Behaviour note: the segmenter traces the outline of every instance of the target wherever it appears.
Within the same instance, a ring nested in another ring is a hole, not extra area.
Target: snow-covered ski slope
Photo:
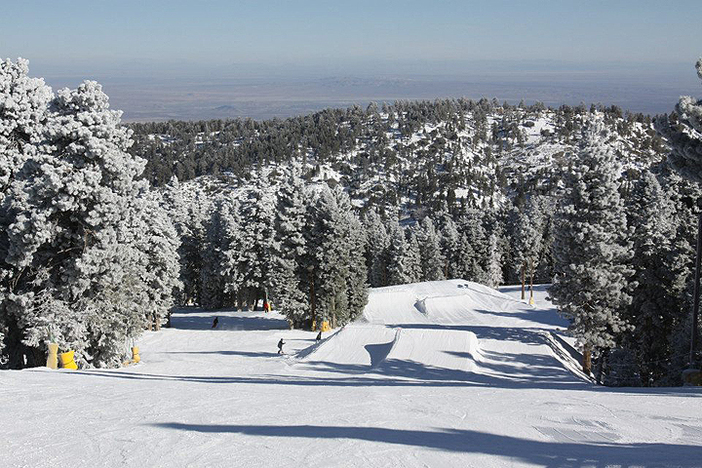
[[[697,388],[618,389],[596,386],[579,373],[568,338],[562,335],[563,322],[546,299],[545,287],[537,287],[535,307],[519,301],[519,287],[507,287],[498,292],[467,281],[456,280],[373,289],[362,319],[315,342],[315,332],[291,330],[277,313],[185,310],[173,315],[174,328],[146,334],[140,341],[142,363],[116,370],[51,371],[44,369],[0,372],[0,467],[192,466],[197,467],[387,467],[502,467],[525,466],[574,467],[702,467],[702,390]],[[285,339],[285,356],[276,355],[278,339]],[[219,317],[219,327],[211,329],[213,317]]]
[[[371,291],[362,320],[347,326],[311,352],[305,350],[302,365],[308,370],[318,370],[376,374],[386,378],[465,381],[490,386],[492,379],[516,385],[555,382],[559,385],[581,385],[589,380],[579,371],[572,347],[553,336],[568,324],[550,310],[539,311],[519,300],[479,284],[460,280],[450,280],[377,288]]]

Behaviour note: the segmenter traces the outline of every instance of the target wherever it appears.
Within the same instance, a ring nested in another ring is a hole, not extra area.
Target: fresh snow
[[[287,329],[287,322],[277,313],[183,310],[173,316],[173,328],[146,333],[139,342],[142,363],[116,370],[51,371],[43,368],[0,372],[0,467],[196,466],[369,467],[402,466],[698,467],[702,465],[702,390],[698,388],[610,388],[597,386],[579,372],[572,341],[563,334],[565,324],[547,300],[545,287],[536,287],[536,307],[519,300],[519,287],[503,287],[500,292],[461,279],[372,289],[362,318],[315,343],[315,332]],[[278,339],[285,339],[285,356],[276,355]],[[219,328],[211,329],[213,317],[219,317]]]

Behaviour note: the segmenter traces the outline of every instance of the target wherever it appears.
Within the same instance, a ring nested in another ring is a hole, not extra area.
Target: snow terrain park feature
[[[94,467],[99,466],[201,466],[366,467],[405,466],[702,467],[702,394],[699,388],[610,388],[600,386],[581,373],[574,341],[565,333],[566,322],[558,316],[543,286],[535,287],[535,306],[521,301],[519,287],[504,287],[499,291],[459,279],[371,289],[362,318],[315,341],[316,331],[289,330],[282,315],[275,313],[182,309],[172,316],[173,328],[146,333],[138,343],[143,362],[116,370],[51,370],[39,368],[1,373],[0,466]],[[278,355],[276,344],[283,338],[285,355]]]

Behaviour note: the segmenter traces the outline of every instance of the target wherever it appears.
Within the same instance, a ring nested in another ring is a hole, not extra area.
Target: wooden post
[[[46,367],[53,369],[58,369],[58,343],[48,343],[48,354],[47,358]]]
[[[583,351],[583,358],[582,369],[585,374],[589,376],[591,375],[591,368],[592,364],[591,359],[591,351],[589,345],[585,345]]]
[[[530,297],[529,304],[533,305],[535,304],[534,297],[533,287],[534,269],[534,263],[532,258],[530,267],[530,285],[529,283]]]
[[[309,274],[310,290],[310,306],[312,321],[313,324],[316,323],[315,300],[314,297],[314,273],[313,275],[314,267],[309,265],[308,270]],[[313,327],[314,329],[314,324]]]

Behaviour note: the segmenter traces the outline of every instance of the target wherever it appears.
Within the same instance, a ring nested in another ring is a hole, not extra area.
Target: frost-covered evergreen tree
[[[180,280],[182,285],[177,296],[177,302],[182,305],[193,303],[199,304],[202,280],[203,250],[206,244],[205,233],[205,226],[212,201],[210,197],[199,184],[182,184],[174,177],[163,191],[165,208],[173,222],[181,241],[178,251],[180,264]]]
[[[24,343],[39,350],[49,338],[74,347],[81,362],[100,366],[119,364],[128,344],[145,326],[145,310],[151,306],[141,273],[133,265],[139,265],[141,253],[130,228],[138,223],[139,206],[132,201],[147,189],[146,182],[137,180],[144,167],[144,161],[128,154],[126,150],[131,143],[128,130],[119,125],[120,113],[109,110],[108,99],[97,83],[87,81],[75,90],[61,89],[50,103],[41,146],[16,174],[6,194],[5,212],[11,221],[7,230],[7,255],[5,260],[10,266],[8,295],[4,307],[19,328],[13,331],[29,337]],[[46,322],[48,309],[71,311],[49,329],[40,327]]]
[[[613,153],[604,143],[604,131],[599,121],[593,121],[585,131],[583,141],[575,159],[565,175],[566,190],[561,197],[556,215],[554,252],[556,261],[556,275],[549,292],[562,314],[571,320],[570,328],[583,348],[583,370],[588,374],[591,370],[591,355],[593,351],[605,350],[614,346],[620,335],[627,327],[622,317],[622,311],[631,303],[630,288],[628,282],[632,272],[628,264],[632,253],[622,199],[619,193],[621,167]]]
[[[666,138],[671,150],[667,160],[673,168],[686,178],[698,184],[702,184],[702,100],[687,96],[680,98],[674,112],[668,117],[656,120],[656,128],[660,134]],[[689,360],[695,361],[699,355],[699,343],[702,336],[702,314],[698,314],[696,322],[692,317],[683,323],[689,323],[689,327],[681,323],[677,328],[675,340],[681,348],[683,340],[679,333],[684,333],[684,328],[689,328],[689,334],[692,338],[692,342]],[[696,63],[697,76],[702,80],[702,57]],[[689,362],[689,366],[694,366],[696,362]]]
[[[215,199],[210,209],[209,218],[205,224],[205,242],[201,250],[202,254],[200,303],[204,308],[215,309],[233,305],[233,296],[239,288],[240,278],[238,260],[239,250],[241,246],[241,234],[239,230],[237,206],[232,199],[225,195]]]
[[[543,250],[543,237],[545,217],[542,208],[543,204],[540,196],[534,196],[528,200],[523,210],[519,212],[515,225],[515,229],[512,239],[513,243],[512,248],[512,267],[514,271],[520,278],[522,287],[521,298],[525,300],[525,288],[528,278],[532,284],[535,271],[539,264],[540,256]]]
[[[347,195],[339,189],[333,191],[324,185],[317,191],[314,204],[310,206],[309,215],[311,222],[310,228],[306,234],[309,274],[305,284],[312,296],[312,321],[319,325],[326,320],[334,326],[343,324],[359,315],[365,305],[365,283],[360,279],[365,275],[364,264],[358,252],[352,252],[351,249],[362,244],[362,232],[353,232],[351,228],[358,227],[358,223],[354,222],[350,202]],[[350,290],[351,285],[358,290]]]
[[[364,216],[363,223],[366,234],[366,263],[368,271],[369,282],[372,287],[380,287],[388,285],[388,248],[390,244],[390,239],[384,223],[381,217],[375,209],[371,209]]]
[[[158,330],[162,323],[169,323],[171,310],[178,290],[182,289],[178,251],[180,244],[180,239],[174,226],[167,213],[163,208],[163,200],[157,192],[149,192],[134,200],[138,216],[131,232],[134,236],[134,243],[143,256],[142,261],[135,266],[141,276],[148,300],[146,313],[148,321]]]
[[[440,238],[430,217],[425,217],[420,223],[416,233],[420,256],[420,264],[422,268],[422,275],[420,279],[423,281],[432,281],[445,279],[444,272],[445,259],[442,253],[441,248]]]
[[[461,235],[458,230],[456,223],[450,218],[446,218],[441,229],[441,244],[442,254],[445,260],[444,269],[444,277],[448,279],[453,279],[462,278],[464,272],[463,267],[463,261],[460,253],[461,239]]]
[[[462,238],[459,247],[462,273],[461,277],[465,279],[483,284],[487,282],[486,268],[488,255],[488,238],[485,230],[483,226],[483,220],[484,212],[476,209],[470,209],[460,218],[459,229]]]
[[[673,330],[669,338],[671,350],[668,359],[668,371],[663,383],[667,385],[681,385],[681,372],[689,366],[690,339],[692,330],[692,314],[694,283],[695,252],[697,231],[697,221],[700,209],[702,197],[702,185],[682,177],[675,171],[666,166],[662,166],[661,182],[673,209],[673,221],[675,225],[675,236],[669,240],[670,247],[675,256],[684,262],[683,271],[684,278],[680,280],[685,284],[677,298],[669,295],[670,301],[668,305],[671,312],[678,311],[679,316],[673,325]]]
[[[408,275],[412,283],[421,281],[423,274],[421,263],[421,253],[415,228],[405,228],[407,250],[405,254],[405,262],[407,269]]]
[[[271,274],[272,262],[272,249],[274,237],[274,213],[276,200],[272,189],[267,184],[264,177],[259,176],[252,185],[244,190],[241,200],[241,208],[240,217],[242,224],[242,242],[239,258],[238,269],[242,279],[240,296],[251,306],[259,299],[267,299],[267,292],[272,289],[272,278]]]
[[[271,293],[271,298],[277,310],[285,314],[290,322],[296,325],[301,325],[309,311],[309,300],[307,292],[303,290],[302,278],[307,274],[304,267],[305,245],[304,233],[306,226],[306,209],[304,195],[304,185],[300,175],[300,167],[293,167],[288,177],[278,190],[274,224],[275,236],[272,246]]]
[[[355,319],[361,314],[367,303],[368,297],[367,273],[363,253],[365,245],[366,236],[361,223],[355,214],[349,196],[338,186],[333,192],[337,206],[341,213],[344,227],[342,241],[347,249],[348,271],[345,279],[346,289],[346,309],[337,312],[337,323],[345,324]]]
[[[368,294],[367,273],[364,254],[366,238],[361,221],[349,210],[346,214],[349,220],[349,237],[348,241],[350,266],[347,281],[348,313],[344,315],[344,320],[350,321],[360,316],[368,301]]]
[[[502,256],[500,248],[498,244],[498,236],[496,232],[490,233],[488,251],[488,262],[486,274],[486,285],[496,289],[501,285],[503,280],[502,269]]]
[[[50,88],[40,79],[28,77],[28,61],[21,59],[14,63],[8,59],[0,62],[0,365],[2,362],[3,350],[6,344],[14,351],[13,363],[19,362],[23,350],[22,337],[17,331],[21,328],[16,322],[16,316],[10,315],[5,309],[3,305],[9,292],[7,279],[12,267],[4,263],[8,247],[7,234],[12,218],[8,210],[9,203],[4,205],[5,195],[14,179],[17,172],[21,169],[28,158],[35,156],[43,139],[43,130],[48,114],[48,103],[53,96]]]
[[[632,240],[634,254],[632,258],[634,273],[632,280],[638,285],[632,292],[632,302],[625,317],[634,328],[624,341],[624,346],[632,351],[643,383],[648,384],[660,381],[665,376],[667,369],[666,357],[671,354],[669,341],[675,325],[681,321],[681,310],[676,305],[685,288],[688,275],[687,263],[675,246],[676,230],[675,215],[670,201],[654,175],[649,171],[644,171],[634,185],[629,200],[629,211],[628,222],[633,230]]]
[[[407,255],[408,249],[408,245],[404,230],[398,223],[396,219],[389,225],[389,231],[390,243],[388,249],[388,285],[392,285],[407,284],[413,282],[412,273],[412,265],[408,264],[409,259]]]

